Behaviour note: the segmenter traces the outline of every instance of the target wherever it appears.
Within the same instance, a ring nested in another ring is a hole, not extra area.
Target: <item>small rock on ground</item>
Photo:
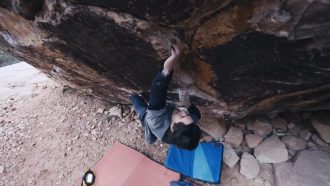
[[[5,168],[3,168],[5,167],[0,165],[0,174],[4,173]]]
[[[308,129],[304,129],[299,131],[299,135],[302,139],[307,140],[309,140],[312,134],[311,133]]]
[[[259,173],[259,165],[256,159],[251,154],[247,153],[243,153],[242,158],[241,156],[240,167],[240,173],[248,179],[252,179],[256,177]]]
[[[280,129],[284,131],[288,130],[287,129],[287,123],[285,119],[281,117],[277,117],[273,119],[272,118],[271,122],[273,126],[273,128]]]
[[[261,135],[259,136],[264,136],[269,135],[272,131],[272,126],[267,119],[261,118],[263,119],[256,119],[256,121],[251,125],[249,125],[247,126],[249,130],[251,130],[256,134]]]
[[[306,148],[306,141],[301,138],[293,136],[284,136],[281,140],[286,146],[288,148],[294,150],[301,150],[305,148]]]
[[[116,116],[120,118],[122,118],[122,111],[120,106],[113,106],[115,107],[111,107],[109,110],[109,116]]]
[[[239,157],[238,156],[230,144],[226,143],[223,143],[224,147],[223,156],[223,160],[226,165],[230,168],[233,168],[239,160]]]
[[[260,142],[261,142],[263,138],[260,136],[256,134],[249,134],[245,135],[245,141],[247,145],[249,148],[253,148],[257,147]]]
[[[233,127],[232,125],[224,137],[226,142],[230,143],[236,147],[240,146],[241,143],[243,138],[243,133],[241,128]]]
[[[201,119],[200,122],[200,126],[201,130],[202,130],[211,136],[216,140],[219,141],[223,141],[223,137],[226,131],[225,129],[225,125],[226,121],[223,119],[218,118],[211,116],[204,115]]]
[[[288,152],[285,146],[281,140],[276,136],[271,136],[259,144],[254,150],[254,154],[257,160],[261,163],[279,163],[288,160]]]

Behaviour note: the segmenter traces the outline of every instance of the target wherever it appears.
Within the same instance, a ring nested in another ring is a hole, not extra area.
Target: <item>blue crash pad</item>
[[[174,145],[170,145],[165,162],[165,166],[170,169],[174,170],[186,176],[203,181],[211,183],[220,183],[222,162],[223,149],[223,145],[220,143],[200,143],[197,148],[191,151],[179,148]]]

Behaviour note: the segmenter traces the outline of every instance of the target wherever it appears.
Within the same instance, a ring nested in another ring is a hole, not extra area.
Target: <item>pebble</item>
[[[104,110],[104,108],[98,108],[97,111],[97,113],[102,114],[103,114]]]
[[[0,166],[0,174],[3,174],[5,169],[5,167],[1,165]]]

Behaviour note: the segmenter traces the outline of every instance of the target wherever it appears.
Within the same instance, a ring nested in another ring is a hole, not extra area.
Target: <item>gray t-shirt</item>
[[[145,131],[145,139],[149,145],[153,143],[158,139],[162,141],[164,136],[166,132],[170,126],[172,113],[175,107],[174,105],[168,104],[163,108],[159,110],[147,110],[147,112],[143,122],[144,127]],[[194,109],[189,111],[194,122],[197,123],[199,119],[200,115],[200,114],[198,110],[194,105],[193,107],[197,109]]]

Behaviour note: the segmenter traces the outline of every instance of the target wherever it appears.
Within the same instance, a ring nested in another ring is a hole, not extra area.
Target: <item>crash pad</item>
[[[223,149],[223,145],[220,143],[200,143],[197,148],[192,151],[178,148],[174,145],[170,145],[165,162],[165,166],[170,169],[174,170],[186,176],[203,181],[211,183],[220,183],[222,162]]]
[[[157,186],[169,186],[169,183],[174,180],[176,181],[180,179],[180,174],[168,169],[161,165],[153,161],[142,154],[131,148],[127,146],[120,143],[116,142],[110,149],[95,165],[91,170],[94,172],[96,177],[95,186]],[[77,182],[76,186],[81,186],[81,179]]]

